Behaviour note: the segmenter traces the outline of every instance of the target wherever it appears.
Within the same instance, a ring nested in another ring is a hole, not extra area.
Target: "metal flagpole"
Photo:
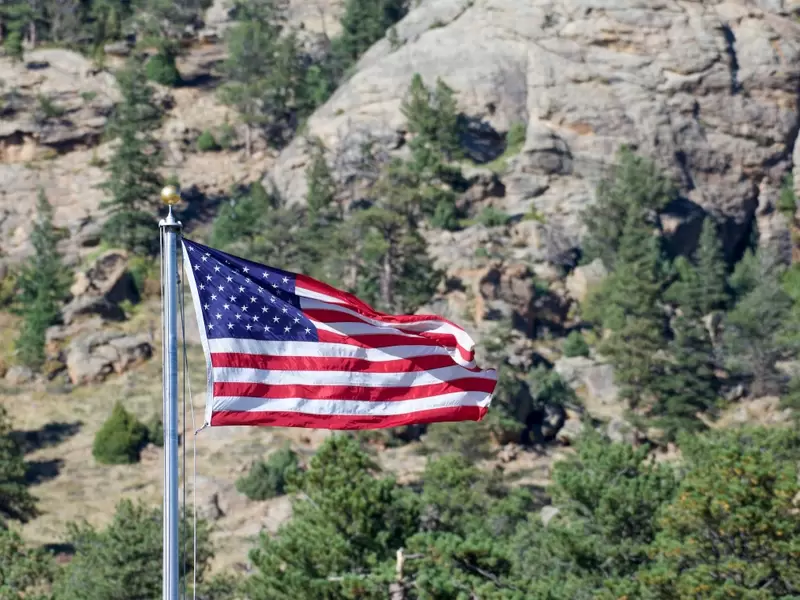
[[[178,600],[179,589],[178,536],[179,527],[178,466],[178,358],[177,331],[178,282],[177,259],[177,242],[182,225],[173,216],[172,207],[181,200],[176,188],[167,185],[161,192],[162,201],[169,206],[169,213],[159,224],[161,237],[162,259],[163,363],[164,466],[163,525],[163,571],[162,600]]]

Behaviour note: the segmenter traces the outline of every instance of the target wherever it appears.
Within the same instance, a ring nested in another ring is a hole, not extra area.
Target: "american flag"
[[[305,276],[265,266],[183,239],[184,261],[208,365],[209,391],[205,420],[207,425],[277,426],[336,429],[373,429],[442,421],[481,420],[487,411],[496,383],[496,371],[479,369],[474,362],[474,342],[464,330],[441,317],[424,315],[395,316],[379,313],[354,296]]]

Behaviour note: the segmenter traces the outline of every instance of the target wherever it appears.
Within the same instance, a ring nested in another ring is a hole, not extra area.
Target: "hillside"
[[[549,598],[546,581],[563,579],[562,598],[657,598],[714,597],[717,583],[676,574],[674,588],[657,574],[674,567],[668,549],[695,535],[682,499],[697,490],[748,511],[753,498],[724,487],[731,473],[758,458],[749,436],[763,436],[765,481],[789,481],[796,468],[800,304],[797,196],[800,192],[800,5],[789,1],[416,0],[365,4],[359,0],[166,2],[142,0],[118,10],[104,0],[74,3],[74,21],[65,18],[54,0],[25,12],[14,2],[0,9],[0,270],[1,400],[12,430],[0,434],[18,446],[26,465],[21,476],[6,475],[0,442],[0,524],[8,520],[29,546],[51,550],[69,575],[41,575],[22,586],[0,579],[15,599],[40,578],[56,600],[102,600],[121,591],[69,587],[100,572],[69,524],[84,519],[98,532],[118,521],[121,499],[160,504],[163,453],[152,428],[161,411],[157,222],[160,185],[179,184],[183,200],[177,208],[186,236],[254,260],[321,278],[388,312],[441,315],[462,325],[478,342],[478,361],[501,372],[490,416],[484,422],[391,430],[354,436],[363,451],[397,482],[376,477],[346,437],[315,430],[208,428],[197,435],[197,514],[213,526],[210,574],[223,577],[218,590],[204,578],[203,598],[386,598],[398,546],[406,545],[411,579],[392,584],[392,598]],[[250,500],[238,483],[289,444],[309,478],[299,487],[319,515],[290,495]],[[131,464],[102,464],[93,444],[117,402],[149,428]],[[203,418],[206,377],[195,317],[187,290],[186,337],[194,412],[182,427],[191,503],[192,439]],[[778,523],[793,523],[800,499],[796,483],[764,492]],[[33,495],[39,514],[17,519],[5,503],[3,486],[15,482]],[[799,591],[800,579],[783,574],[758,580],[774,599]],[[625,506],[644,534],[630,533],[610,506]],[[796,562],[798,554],[769,538],[777,557]],[[311,535],[331,537],[330,557],[308,540]],[[320,514],[340,523],[351,534],[325,529]],[[622,464],[635,484],[620,484],[612,473]],[[347,504],[350,483],[356,504],[369,497],[375,510]],[[731,576],[736,594],[759,587]]]

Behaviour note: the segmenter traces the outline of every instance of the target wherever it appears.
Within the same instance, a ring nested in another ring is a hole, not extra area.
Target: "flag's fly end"
[[[205,421],[211,426],[229,425],[297,427],[335,429],[373,429],[442,421],[481,420],[487,412],[497,379],[495,370],[481,370],[475,363],[474,342],[464,329],[441,317],[430,315],[389,315],[376,311],[357,297],[310,278],[234,256],[183,238],[184,261],[208,368],[208,396]]]

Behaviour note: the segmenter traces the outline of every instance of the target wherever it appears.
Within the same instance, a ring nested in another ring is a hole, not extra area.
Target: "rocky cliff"
[[[402,146],[405,134],[400,104],[413,73],[419,72],[427,82],[440,78],[456,90],[460,108],[472,123],[468,142],[475,162],[489,162],[505,152],[504,134],[517,122],[526,128],[525,146],[502,169],[502,192],[494,204],[515,216],[534,211],[543,217],[549,237],[570,246],[580,239],[579,213],[592,199],[595,187],[620,145],[627,145],[652,158],[678,182],[685,197],[665,214],[665,227],[682,247],[692,246],[705,211],[724,221],[727,247],[734,252],[757,215],[763,238],[787,243],[785,222],[771,211],[782,182],[800,158],[797,142],[800,71],[800,27],[797,2],[732,0],[646,2],[610,0],[430,0],[417,3],[395,29],[396,34],[375,44],[358,63],[355,73],[310,120],[307,134],[320,137],[333,155],[347,153],[368,136],[394,149]],[[307,159],[302,138],[282,153],[269,177],[290,201],[302,201],[305,192],[304,169]]]

